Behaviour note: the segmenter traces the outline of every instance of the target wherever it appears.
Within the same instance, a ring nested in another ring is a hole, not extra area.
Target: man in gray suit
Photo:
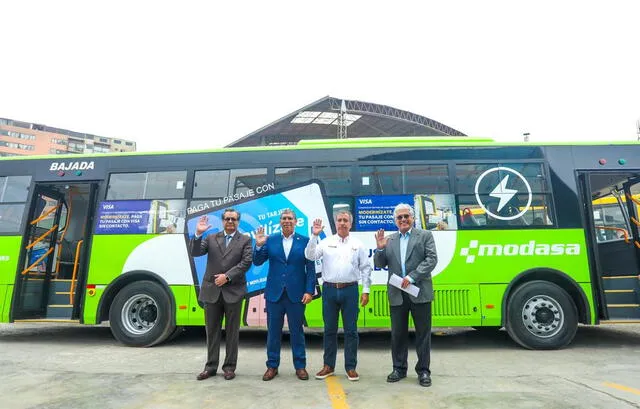
[[[207,254],[207,264],[198,299],[204,303],[206,333],[207,337],[207,360],[204,370],[197,376],[197,380],[203,380],[216,375],[219,359],[222,320],[225,319],[226,345],[226,356],[222,367],[225,381],[234,379],[238,353],[239,331],[242,302],[247,290],[245,274],[252,264],[252,253],[251,238],[242,234],[237,231],[241,213],[231,208],[224,210],[222,218],[224,231],[208,235],[203,240],[203,234],[212,227],[209,223],[206,214],[200,218],[196,227],[195,236],[191,243],[191,255],[195,257]]]
[[[401,288],[406,288],[412,283],[420,289],[417,298],[392,285],[388,285],[388,294],[391,316],[392,353],[393,371],[387,376],[387,382],[396,382],[406,377],[408,365],[408,317],[410,311],[415,325],[416,337],[416,349],[418,360],[415,369],[418,374],[419,384],[426,387],[431,386],[430,368],[431,324],[431,303],[433,299],[433,290],[431,272],[435,267],[437,262],[435,243],[431,232],[414,227],[414,212],[412,206],[405,204],[398,204],[394,210],[394,219],[399,231],[386,238],[381,228],[376,234],[377,250],[374,255],[374,263],[376,267],[383,268],[388,267],[389,278],[393,273],[403,278]]]

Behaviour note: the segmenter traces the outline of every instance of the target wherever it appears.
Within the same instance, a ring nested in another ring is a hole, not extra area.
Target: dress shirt
[[[282,234],[281,234],[284,253],[285,253],[285,259],[288,259],[293,242],[293,238],[295,234],[296,233],[292,233],[288,238]],[[261,250],[263,246],[256,246],[256,251],[260,251]]]
[[[415,281],[409,276],[407,276],[405,264],[406,260],[407,249],[411,234],[411,229],[404,234],[399,231],[400,249],[401,257],[402,277],[406,277],[412,284]]]
[[[410,230],[403,234],[399,232],[400,238],[400,249],[401,257],[402,277],[406,276],[406,269],[405,265],[407,248],[411,232],[411,230]]]
[[[308,260],[317,260],[322,258],[322,280],[333,283],[345,283],[358,281],[362,281],[362,293],[369,293],[369,289],[371,284],[371,267],[365,247],[361,241],[354,237],[348,236],[344,239],[336,234],[326,238],[318,244],[318,236],[311,237],[305,249],[305,255]]]
[[[283,233],[282,236],[282,242],[285,255],[285,258],[288,259],[289,254],[291,250],[293,242],[294,233],[293,233],[288,237],[286,237]]]

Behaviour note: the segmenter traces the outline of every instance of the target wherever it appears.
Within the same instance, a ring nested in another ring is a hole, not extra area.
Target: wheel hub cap
[[[522,315],[523,324],[528,331],[537,337],[546,338],[554,336],[562,329],[564,322],[564,314],[561,305],[553,298],[546,295],[539,295],[530,298],[523,306]]]
[[[156,324],[158,317],[158,309],[156,301],[152,298],[145,294],[138,294],[129,298],[125,303],[122,309],[121,316],[122,322],[126,330],[131,333],[137,335],[142,335],[150,331]]]

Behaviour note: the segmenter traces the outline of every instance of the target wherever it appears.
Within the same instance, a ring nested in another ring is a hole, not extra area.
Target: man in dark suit
[[[414,210],[409,204],[398,204],[394,210],[394,219],[399,231],[386,238],[382,229],[376,233],[377,250],[374,255],[374,265],[379,268],[388,267],[389,278],[393,273],[403,278],[401,286],[404,290],[412,283],[420,289],[417,298],[392,285],[388,284],[388,294],[391,316],[392,354],[393,370],[387,377],[387,382],[396,382],[406,377],[408,365],[408,316],[410,311],[415,325],[416,337],[416,349],[418,360],[415,369],[418,374],[419,384],[426,387],[431,386],[430,365],[431,330],[431,303],[433,299],[433,289],[431,273],[437,263],[435,243],[431,232],[414,227]]]
[[[286,209],[280,215],[281,232],[273,234],[268,237],[264,234],[264,227],[259,227],[255,233],[256,245],[253,256],[254,264],[258,266],[269,260],[269,267],[265,290],[268,332],[267,339],[267,369],[263,377],[264,381],[272,380],[278,373],[280,358],[282,331],[285,317],[287,317],[293,356],[293,362],[297,377],[301,380],[308,380],[308,374],[306,370],[306,357],[303,324],[305,305],[311,302],[316,280],[314,262],[305,258],[304,250],[310,238],[298,234],[294,231],[297,220],[294,210]]]
[[[222,320],[225,320],[226,344],[226,356],[222,367],[225,381],[234,379],[238,353],[239,331],[242,301],[246,293],[246,281],[245,274],[251,265],[252,257],[251,238],[242,234],[237,231],[240,218],[240,213],[230,207],[224,210],[222,218],[224,230],[215,234],[208,235],[203,239],[203,233],[211,228],[206,215],[200,218],[196,227],[195,236],[191,243],[191,255],[195,257],[207,254],[207,264],[198,299],[204,303],[206,333],[207,337],[207,360],[204,370],[197,376],[197,380],[203,380],[215,375],[218,369]]]

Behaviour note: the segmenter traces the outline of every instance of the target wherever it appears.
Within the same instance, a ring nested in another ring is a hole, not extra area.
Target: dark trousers
[[[281,341],[285,314],[287,318],[293,357],[294,369],[302,369],[306,368],[305,338],[304,337],[303,322],[305,306],[301,301],[292,302],[284,290],[280,298],[277,302],[266,301],[267,311],[267,324],[268,328],[267,339],[267,357],[266,366],[269,368],[278,368],[280,364]]]
[[[405,374],[407,373],[408,363],[408,347],[409,343],[408,324],[409,311],[414,321],[416,336],[416,349],[418,360],[415,369],[418,374],[425,372],[430,373],[431,324],[431,302],[423,303],[413,303],[407,294],[403,292],[403,304],[399,306],[390,306],[391,318],[392,354],[393,368]]]
[[[339,314],[342,313],[342,318],[344,333],[344,348],[345,370],[355,370],[357,365],[357,352],[359,339],[357,329],[357,323],[359,312],[359,290],[357,285],[354,285],[339,289],[323,285],[322,304],[324,327],[323,345],[324,349],[324,364],[335,369],[338,344],[337,343],[337,337]]]
[[[225,360],[222,367],[223,371],[235,371],[237,363],[239,338],[239,331],[242,301],[234,303],[226,303],[221,295],[216,303],[204,303],[206,333],[207,349],[207,361],[204,370],[214,373],[218,370],[221,335],[223,318],[225,323]]]

